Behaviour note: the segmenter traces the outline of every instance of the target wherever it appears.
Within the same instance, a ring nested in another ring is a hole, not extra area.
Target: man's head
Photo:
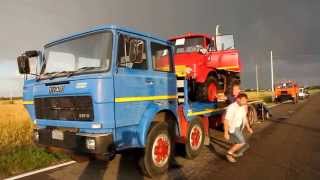
[[[235,82],[232,87],[232,94],[235,98],[236,97],[240,94],[241,90],[240,87],[240,83],[239,82]]]
[[[247,105],[248,98],[247,94],[243,93],[239,93],[236,99],[237,103],[241,106]]]

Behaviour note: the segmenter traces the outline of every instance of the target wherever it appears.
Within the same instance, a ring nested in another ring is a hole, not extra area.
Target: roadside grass
[[[250,101],[261,100],[262,100],[266,103],[272,103],[272,92],[270,91],[265,91],[261,92],[245,92],[248,96]]]
[[[54,164],[58,163],[67,159],[69,158],[65,155],[61,153],[50,153],[45,150],[46,149],[40,148],[39,148],[33,145],[31,145],[27,146],[17,147],[5,153],[1,154],[0,155],[0,178],[13,175],[40,168]]]
[[[320,89],[312,89],[308,91],[310,92],[308,93],[313,94],[320,93]]]
[[[28,114],[22,104],[22,100],[16,100],[12,101],[8,100],[2,100],[0,103],[0,179],[4,177],[43,167],[68,159],[69,158],[61,153],[48,153],[45,149],[37,147],[32,143],[33,124],[32,124]]]

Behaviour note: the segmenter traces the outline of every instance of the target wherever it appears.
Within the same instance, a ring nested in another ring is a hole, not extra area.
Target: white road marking
[[[15,176],[4,179],[5,180],[14,180],[29,176],[43,172],[51,170],[65,166],[75,163],[77,162],[75,161],[70,161],[60,164],[52,166],[37,170],[29,172]]]

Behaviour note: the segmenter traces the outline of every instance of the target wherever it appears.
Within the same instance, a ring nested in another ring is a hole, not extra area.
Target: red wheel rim
[[[165,134],[162,134],[158,135],[154,142],[152,149],[152,158],[155,165],[159,167],[163,167],[167,162],[169,158],[170,152],[170,141],[167,135]]]
[[[215,84],[216,83],[210,83],[208,87],[208,100],[211,101],[215,101],[217,94],[217,88]]]
[[[202,133],[201,128],[197,125],[196,125],[192,127],[190,135],[190,145],[192,150],[196,150],[199,149],[200,145],[201,145],[202,137]]]

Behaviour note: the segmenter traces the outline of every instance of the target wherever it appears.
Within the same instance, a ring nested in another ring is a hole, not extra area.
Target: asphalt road
[[[225,160],[224,153],[229,144],[223,140],[221,132],[216,131],[212,131],[211,145],[204,148],[200,156],[193,160],[187,160],[177,154],[175,166],[171,167],[169,172],[155,179],[235,179],[240,180],[255,179],[287,179],[291,180],[298,179],[320,179],[320,118],[318,117],[320,112],[320,94],[317,94],[306,100],[297,104],[283,104],[272,109],[273,118],[264,122],[256,124],[254,128],[254,134],[248,137],[251,148],[247,151],[243,157],[239,158],[237,163],[231,164]],[[24,178],[25,180],[30,179],[66,179],[70,180],[77,179],[87,179],[91,180],[100,179],[106,179],[110,180],[115,179],[128,179],[132,180],[137,179],[149,179],[140,175],[137,164],[137,156],[133,153],[126,153],[117,155],[115,159],[108,163],[100,161],[86,161],[78,163],[58,169]]]

